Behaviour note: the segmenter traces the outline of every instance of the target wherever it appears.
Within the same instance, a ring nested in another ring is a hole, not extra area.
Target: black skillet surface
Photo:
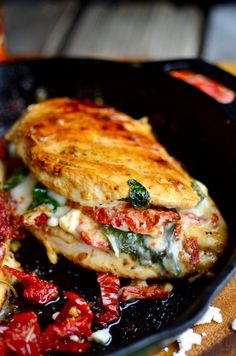
[[[86,59],[54,58],[10,63],[0,65],[0,134],[4,133],[27,105],[35,102],[39,92],[46,92],[49,98],[63,96],[94,99],[101,96],[105,102],[137,118],[148,115],[159,140],[167,147],[170,153],[180,160],[194,177],[207,185],[211,195],[218,205],[225,218],[230,229],[230,245],[224,257],[219,263],[214,277],[202,278],[191,284],[185,280],[173,282],[175,286],[173,295],[165,301],[140,301],[122,309],[121,321],[110,328],[114,339],[108,347],[96,345],[85,354],[90,355],[107,354],[112,355],[145,354],[156,351],[173,340],[174,337],[192,325],[203,313],[214,297],[232,275],[236,267],[235,251],[236,247],[236,207],[236,103],[223,105],[191,86],[170,76],[168,72],[173,69],[190,69],[208,76],[236,91],[236,78],[213,66],[199,60],[184,60],[168,62],[124,63]],[[62,258],[56,266],[49,265],[44,250],[31,236],[24,244],[17,256],[26,270],[31,271],[35,270],[42,277],[53,281],[60,286],[62,290],[69,290],[78,292],[88,300],[94,302],[97,309],[101,306],[95,273],[80,268]],[[63,298],[44,307],[36,308],[22,300],[18,308],[33,309],[38,313],[42,328],[52,321],[51,316],[63,304]]]

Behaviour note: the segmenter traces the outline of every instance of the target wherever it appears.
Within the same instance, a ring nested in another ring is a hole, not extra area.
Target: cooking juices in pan
[[[53,315],[62,309],[66,301],[63,294],[68,291],[76,293],[86,299],[91,307],[94,314],[101,312],[102,308],[101,296],[95,272],[83,269],[75,265],[62,257],[56,266],[49,263],[45,250],[31,235],[24,242],[16,255],[24,270],[31,273],[36,272],[40,278],[48,280],[59,287],[59,297],[55,300],[47,303],[43,305],[32,303],[23,297],[23,289],[21,283],[17,284],[16,288],[18,295],[17,299],[12,295],[10,302],[11,306],[11,310],[9,310],[8,319],[15,313],[30,311],[34,311],[38,316],[39,323],[42,331],[50,324],[54,323]],[[187,280],[171,281],[174,286],[173,292],[169,298],[164,300],[142,300],[120,305],[120,318],[117,322],[110,324],[109,329],[112,336],[112,341],[109,345],[105,346],[95,343],[86,351],[86,355],[103,353],[104,354],[114,351],[144,337],[151,335],[158,331],[162,330],[173,322],[176,318],[182,314],[184,310],[192,304],[198,293],[199,288],[208,283],[208,278],[202,278],[191,283]],[[128,280],[122,279],[121,286],[127,285]],[[181,295],[184,287],[185,295]],[[95,326],[94,330],[102,328]]]

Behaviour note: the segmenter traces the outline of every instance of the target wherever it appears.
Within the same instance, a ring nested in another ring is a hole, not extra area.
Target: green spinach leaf
[[[24,179],[29,173],[29,171],[24,167],[22,167],[14,174],[4,183],[3,188],[4,191],[8,191],[12,189],[21,183]]]
[[[149,193],[145,187],[134,179],[127,180],[130,187],[129,194],[129,198],[134,208],[148,208],[150,201],[151,198]]]
[[[164,267],[168,270],[172,269],[172,272],[177,276],[178,276],[180,272],[180,268],[178,258],[179,251],[175,243],[175,231],[176,223],[169,223],[164,227],[164,231],[165,239],[166,239],[168,243],[167,252],[164,261]]]
[[[49,197],[47,192],[47,188],[42,185],[43,184],[39,184],[32,190],[33,200],[29,207],[30,211],[31,210],[42,204],[50,204],[54,207],[53,208],[54,213],[60,205],[55,199]]]
[[[123,231],[116,229],[109,225],[105,225],[103,228],[103,233],[107,238],[115,254],[120,251],[128,254],[134,258],[139,260],[142,265],[151,265],[154,263],[159,263],[166,252],[159,252],[159,253],[154,250],[147,247],[145,240],[150,235],[135,234],[137,233]]]

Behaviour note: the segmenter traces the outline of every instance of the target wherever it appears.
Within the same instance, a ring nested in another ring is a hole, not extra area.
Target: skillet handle
[[[220,110],[224,111],[228,119],[236,123],[236,77],[217,66],[208,63],[201,60],[181,60],[179,61],[174,61],[170,63],[163,68],[165,72],[168,72],[171,76],[181,80],[189,84],[208,95],[215,101]],[[205,83],[195,84],[190,82],[199,79],[195,78],[187,78],[189,73],[189,77],[191,77],[191,73],[196,76],[199,74],[205,76],[206,81]],[[231,67],[231,73],[236,73],[236,65]],[[215,85],[217,90],[213,90],[213,95],[211,92],[210,94],[211,88],[212,85],[213,89]]]
[[[228,117],[235,122],[236,122],[236,100],[234,97],[234,100],[228,105],[223,105],[222,109],[225,111],[226,111]],[[225,68],[219,70],[223,71],[222,70],[226,73],[233,77],[235,82],[236,82],[236,62],[235,65],[228,65],[223,67]],[[234,91],[236,95],[236,90],[234,90]]]

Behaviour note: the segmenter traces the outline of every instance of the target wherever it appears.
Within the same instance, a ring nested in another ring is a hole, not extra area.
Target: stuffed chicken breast
[[[45,245],[51,262],[56,263],[58,254],[64,255],[75,263],[97,271],[110,272],[119,276],[145,280],[149,278],[180,277],[199,273],[209,270],[223,252],[227,242],[227,229],[223,218],[208,194],[206,187],[189,176],[156,140],[146,118],[136,120],[112,108],[64,98],[46,101],[29,107],[5,137],[15,145],[17,154],[22,160],[27,168],[22,167],[15,175],[20,177],[10,190],[10,194],[15,204],[15,213],[23,216],[24,225]]]

